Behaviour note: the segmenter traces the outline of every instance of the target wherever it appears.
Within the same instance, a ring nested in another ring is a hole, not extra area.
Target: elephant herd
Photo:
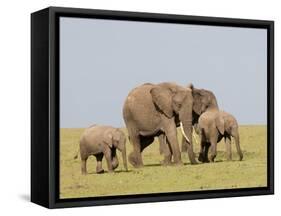
[[[234,116],[219,109],[215,95],[209,90],[194,88],[192,84],[186,87],[181,86],[175,83],[167,82],[156,84],[146,83],[135,88],[128,94],[123,107],[123,116],[128,132],[128,137],[133,149],[128,158],[130,164],[137,168],[143,166],[142,151],[151,144],[157,137],[160,145],[159,151],[163,156],[162,165],[182,165],[181,152],[187,151],[191,164],[197,164],[193,150],[192,133],[194,128],[200,139],[200,150],[198,160],[201,162],[214,162],[217,152],[217,144],[223,137],[225,140],[227,156],[227,160],[231,160],[231,137],[234,137],[237,152],[241,161],[243,156],[240,146],[238,124]],[[118,161],[116,149],[122,152],[122,156],[125,169],[127,170],[126,141],[126,136],[120,129],[109,126],[103,126],[95,125],[86,129],[82,135],[80,141],[81,168],[82,174],[87,174],[86,165],[87,158],[91,155],[95,155],[97,162],[96,172],[100,173],[104,172],[102,165],[102,158],[105,156],[108,168],[108,172],[112,172],[118,165]],[[182,135],[181,150],[179,143],[177,133],[177,127],[180,127]],[[208,153],[210,149],[210,156]]]

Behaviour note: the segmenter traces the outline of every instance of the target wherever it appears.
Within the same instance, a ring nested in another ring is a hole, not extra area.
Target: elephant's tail
[[[78,149],[78,150],[73,158],[73,159],[77,159],[78,157],[78,155],[80,151],[80,149]]]

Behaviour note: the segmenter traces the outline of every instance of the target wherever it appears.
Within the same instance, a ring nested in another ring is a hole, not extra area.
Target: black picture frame
[[[240,19],[209,17],[163,14],[101,10],[54,7],[50,7],[31,14],[31,201],[40,205],[50,208],[72,207],[117,204],[153,202],[183,200],[229,197],[259,195],[274,194],[274,21]],[[268,187],[236,189],[210,190],[206,191],[162,193],[156,194],[148,194],[115,196],[84,198],[59,199],[59,106],[59,65],[60,61],[59,56],[59,24],[58,20],[60,16],[87,18],[98,18],[116,20],[145,21],[149,22],[172,23],[205,25],[256,28],[262,28],[267,30],[267,136],[267,179]]]

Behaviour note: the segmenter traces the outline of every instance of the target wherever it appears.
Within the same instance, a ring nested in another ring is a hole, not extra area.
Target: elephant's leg
[[[200,162],[204,162],[204,158],[205,144],[205,140],[204,142],[202,138],[201,137],[200,144],[200,150],[199,154],[198,159]]]
[[[154,139],[154,136],[140,136],[141,150],[142,153],[144,149],[152,143],[153,143]]]
[[[210,148],[210,161],[213,162],[214,162],[214,160],[217,154],[217,137],[213,138],[210,140],[211,145]]]
[[[198,158],[198,161],[203,162],[204,162],[204,148],[203,146],[202,150],[200,150]]]
[[[159,151],[161,155],[165,153],[165,149],[166,145],[165,147],[166,142],[166,138],[164,134],[160,134],[158,137],[159,145]]]
[[[131,137],[131,138],[133,145],[133,150],[129,155],[129,162],[136,168],[142,167],[143,165],[143,163],[141,153],[141,148],[140,139],[138,135],[137,136]]]
[[[177,138],[177,133],[176,126],[174,122],[174,119],[169,119],[168,122],[165,122],[164,128],[167,139],[171,147],[173,156],[173,162],[178,165],[182,165],[183,164],[181,159],[181,155],[179,145]]]
[[[129,132],[130,142],[131,142],[133,146],[133,150],[129,155],[128,159],[131,164],[136,168],[138,168],[143,166],[143,163],[141,153],[141,146],[140,139],[139,135],[133,132]]]
[[[99,173],[104,173],[104,168],[103,170],[102,165],[103,153],[99,153],[101,154],[97,154],[96,157],[97,164],[96,169],[96,173],[101,174]]]
[[[231,143],[231,137],[230,136],[226,136],[225,139],[226,152],[227,156],[227,160],[230,161],[232,160],[232,156]]]
[[[114,171],[118,166],[119,164],[118,158],[116,153],[116,149],[112,149],[112,166]]]
[[[240,140],[238,130],[237,128],[234,133],[233,134],[233,135],[235,142],[236,147],[238,155],[239,155],[239,160],[241,161],[243,158],[243,154],[240,147]]]
[[[158,138],[159,139],[160,149],[160,154],[164,154],[164,158],[162,162],[160,163],[163,165],[170,165],[171,163],[172,156],[171,152],[172,152],[171,148],[168,142],[167,142],[165,134],[160,134]]]
[[[205,134],[200,130],[198,128],[198,133],[200,138],[200,150],[199,154],[198,159],[200,162],[205,162],[206,160],[205,154],[206,140]],[[198,127],[198,125],[196,126]]]
[[[208,158],[208,154],[209,150],[211,144],[209,142],[203,141],[202,143],[201,141],[200,147],[201,147],[198,159],[200,161],[203,163],[207,163],[210,162]]]
[[[113,172],[112,160],[111,153],[111,149],[107,149],[106,151],[105,149],[104,155],[106,159],[108,170],[109,173]]]
[[[87,157],[83,157],[82,159],[81,157],[81,171],[82,175],[86,175],[87,173],[87,169],[86,165],[88,157],[87,159]]]
[[[195,154],[193,148],[192,136],[193,132],[191,128],[191,137],[189,138],[191,142],[188,142],[185,137],[182,137],[182,150],[185,151],[187,150],[188,156],[191,164],[196,164],[198,163],[195,158]],[[199,136],[202,137],[202,135],[203,134],[199,133]]]
[[[210,161],[208,157],[209,149],[211,145],[209,142],[205,142],[204,146],[203,161],[205,163],[209,163]]]

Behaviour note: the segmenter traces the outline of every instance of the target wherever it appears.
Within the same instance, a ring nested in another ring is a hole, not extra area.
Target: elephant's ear
[[[122,131],[118,128],[116,128],[113,132],[113,137],[112,138],[114,147],[117,147],[118,143],[120,142],[121,138]]]
[[[111,149],[113,145],[113,135],[110,131],[110,133],[107,133],[105,136],[104,141]]]
[[[167,88],[159,86],[153,87],[150,91],[151,96],[154,103],[168,118],[172,118],[173,117],[172,100],[172,92]]]
[[[225,125],[223,117],[220,115],[218,115],[215,121],[216,121],[215,124],[216,122],[216,126],[220,133],[223,135],[225,131]]]
[[[182,90],[177,92],[173,95],[172,100],[173,103],[172,104],[173,110],[177,113],[179,112],[182,106],[183,101],[184,101],[187,95],[187,94],[185,90]]]
[[[201,115],[202,109],[202,104],[203,106],[202,102],[201,97],[202,99],[202,93],[201,95],[200,90],[196,89],[192,89],[193,101],[193,110],[197,115]]]

